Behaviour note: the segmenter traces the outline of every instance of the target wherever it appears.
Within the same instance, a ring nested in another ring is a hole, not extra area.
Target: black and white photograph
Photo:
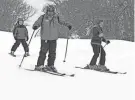
[[[134,5],[134,0],[0,0],[0,100],[135,100],[135,52],[134,15],[135,10]]]

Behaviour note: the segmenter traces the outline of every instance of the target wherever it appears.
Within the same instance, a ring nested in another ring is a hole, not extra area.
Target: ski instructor
[[[41,46],[38,59],[37,64],[35,67],[35,70],[41,71],[48,70],[53,72],[57,72],[56,67],[55,69],[54,64],[56,57],[56,52],[57,40],[59,36],[58,28],[59,26],[58,24],[68,27],[69,31],[70,29],[71,31],[72,27],[69,23],[66,23],[60,19],[60,16],[56,13],[56,9],[54,5],[48,5],[44,11],[45,14],[41,15],[35,23],[34,22],[33,29],[36,30],[40,27],[41,27],[41,33],[40,31],[41,41]],[[48,62],[46,66],[44,66],[44,62],[45,62],[47,52],[49,52],[48,58]]]

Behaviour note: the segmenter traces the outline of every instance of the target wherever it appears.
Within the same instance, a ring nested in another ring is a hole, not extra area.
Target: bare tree
[[[31,17],[36,13],[36,11],[33,7],[29,5],[25,2],[23,1],[25,0],[0,0],[0,9],[1,7],[0,14],[0,30],[7,31],[12,31],[12,28],[13,26],[16,22],[19,17],[24,18],[22,19],[26,20]]]
[[[111,20],[111,24],[107,24],[105,28],[106,32],[105,34],[108,38],[115,39],[122,39],[132,41],[134,41],[134,30],[133,32],[134,26],[134,13],[134,4],[133,0],[48,0],[54,2],[66,20],[67,20],[72,23],[74,27],[74,31],[78,31],[77,32],[79,36],[87,34],[88,30],[89,27],[89,30],[94,23],[94,21],[96,18],[105,17],[104,19],[106,19],[106,17],[104,16],[106,16],[110,17],[107,19],[109,19],[106,23],[110,22]],[[123,18],[122,19],[119,17],[123,16]],[[113,29],[108,29],[111,28]],[[109,31],[110,33],[107,32]]]

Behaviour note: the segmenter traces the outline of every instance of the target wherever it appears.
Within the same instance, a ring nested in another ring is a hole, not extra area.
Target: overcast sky
[[[34,7],[40,10],[44,4],[48,3],[48,0],[26,0],[27,2],[28,3],[32,5]]]
[[[41,9],[42,5],[43,5],[43,2],[44,4],[46,0],[26,0],[27,3],[38,9]]]

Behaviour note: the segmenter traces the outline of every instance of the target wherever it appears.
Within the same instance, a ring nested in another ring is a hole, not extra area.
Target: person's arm
[[[72,26],[68,23],[64,22],[66,21],[60,20],[62,19],[58,16],[57,15],[58,22],[59,24],[65,26],[69,28],[70,31],[72,28]]]
[[[13,31],[13,35],[15,40],[17,39],[18,29],[16,26]]]
[[[98,29],[99,33],[99,37],[100,37],[102,41],[106,43],[107,41],[104,36],[103,31],[103,29],[101,28]]]
[[[105,39],[104,35],[102,35],[101,40],[107,44],[111,43],[110,42],[109,40]],[[102,32],[101,34],[103,34]]]
[[[107,40],[103,37],[102,38],[101,37],[102,41],[106,43]]]
[[[25,31],[26,41],[28,41],[29,40],[28,31],[26,27],[25,26]]]
[[[16,37],[18,33],[18,29],[17,26],[14,30],[14,37]]]
[[[37,19],[33,25],[33,29],[35,30],[39,28],[41,26],[43,15],[41,16]]]

